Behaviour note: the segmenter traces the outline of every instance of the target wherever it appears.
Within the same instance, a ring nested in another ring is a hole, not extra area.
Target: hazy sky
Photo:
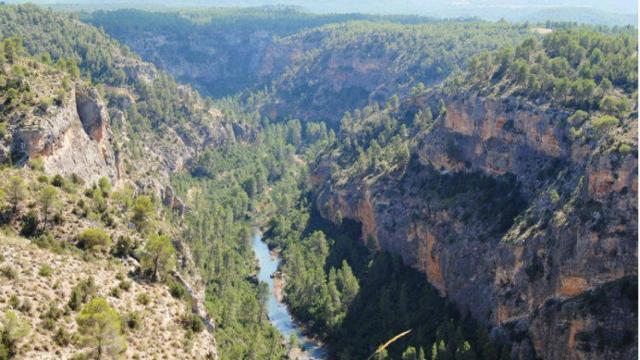
[[[204,6],[248,6],[275,5],[279,4],[299,6],[315,12],[347,12],[408,14],[440,16],[458,16],[482,14],[498,10],[517,15],[518,12],[532,12],[557,7],[579,7],[621,14],[637,14],[637,0],[474,0],[188,0],[184,1],[172,0],[139,0],[135,1],[123,0],[8,0],[9,3],[24,2],[31,2],[45,4],[82,4],[103,5],[121,7],[130,7],[153,4],[173,7],[182,5],[191,6],[197,5]]]

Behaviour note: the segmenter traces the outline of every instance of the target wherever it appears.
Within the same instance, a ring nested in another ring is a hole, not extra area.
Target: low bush
[[[193,331],[194,333],[198,333],[204,330],[204,324],[201,318],[197,315],[192,313],[188,313],[183,317],[182,322],[183,325],[185,329],[189,331]]]
[[[25,237],[32,237],[38,234],[39,222],[38,216],[35,210],[30,210],[22,219],[21,223],[22,223],[20,234]]]
[[[45,264],[41,266],[38,273],[40,276],[47,277],[51,276],[52,272],[52,268],[49,265]]]
[[[142,317],[139,312],[134,311],[127,314],[125,318],[126,327],[131,330],[135,330],[139,329],[142,323]]]
[[[83,231],[77,238],[78,245],[82,248],[91,250],[95,250],[106,249],[110,247],[111,243],[111,239],[109,235],[103,230],[98,228],[90,228]]]
[[[83,304],[90,300],[96,294],[97,290],[93,277],[89,276],[89,277],[81,281],[73,288],[68,305],[72,310],[77,311],[80,307]]]
[[[124,291],[129,291],[131,288],[132,282],[128,280],[121,280],[119,284],[119,288]]]
[[[65,186],[65,180],[63,176],[59,174],[57,174],[52,178],[51,183],[51,185],[55,186],[60,188]]]
[[[121,289],[120,288],[116,286],[117,287],[112,288],[109,293],[110,296],[116,298],[120,298],[121,293]]]
[[[619,124],[619,120],[615,117],[609,115],[605,115],[596,118],[591,121],[591,124],[593,128],[599,131],[613,127],[617,126]]]
[[[53,330],[56,324],[60,318],[64,315],[64,311],[58,307],[56,303],[51,303],[47,311],[41,315],[41,319],[43,320],[42,325],[46,330]]]
[[[12,267],[9,265],[5,265],[0,268],[0,273],[6,278],[10,280],[13,280],[17,278],[18,274],[17,270],[16,270]]]
[[[187,291],[185,287],[181,284],[174,280],[171,280],[168,285],[169,285],[169,289],[170,293],[174,298],[178,299],[182,299],[186,297],[187,295]]]
[[[69,345],[72,341],[72,335],[66,331],[63,327],[60,327],[56,332],[53,337],[54,342],[58,345],[62,347],[65,347]]]
[[[136,299],[138,303],[145,306],[149,304],[151,300],[148,294],[144,293],[142,293],[138,295]]]
[[[13,294],[12,294],[9,299],[9,306],[14,309],[18,309],[18,308],[20,305],[20,300],[17,295]]]
[[[136,248],[136,244],[127,236],[120,236],[117,241],[112,251],[112,254],[117,257],[125,258],[132,255]]]

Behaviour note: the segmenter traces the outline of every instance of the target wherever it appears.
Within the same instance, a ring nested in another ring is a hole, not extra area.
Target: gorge
[[[0,296],[3,324],[25,323],[30,331],[0,348],[0,358],[93,358],[108,350],[113,358],[320,359],[637,359],[637,159],[637,29],[632,26],[607,27],[570,23],[517,23],[410,16],[349,14],[318,15],[287,7],[126,10],[60,12],[29,5],[0,5],[1,62],[0,159],[3,164]],[[104,351],[95,338],[86,338],[86,317],[97,309],[108,314],[114,346]],[[407,335],[381,346],[410,329]]]
[[[278,276],[277,271],[281,260],[277,254],[271,252],[268,247],[262,240],[262,234],[257,230],[252,240],[252,246],[258,260],[260,269],[258,276],[259,281],[266,283],[268,285],[269,297],[266,304],[269,319],[280,332],[285,339],[295,339],[294,352],[297,347],[299,351],[289,356],[295,359],[323,360],[327,357],[326,350],[317,342],[308,338],[303,334],[302,330],[295,322],[286,305],[282,301],[282,284],[275,285],[274,277]]]

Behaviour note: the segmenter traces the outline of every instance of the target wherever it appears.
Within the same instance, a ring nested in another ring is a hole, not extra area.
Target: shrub
[[[58,321],[63,315],[64,311],[57,306],[57,304],[51,303],[47,311],[40,316],[43,321],[42,326],[47,330],[53,330],[55,326]]]
[[[619,152],[624,155],[631,153],[633,149],[632,149],[631,145],[625,143],[621,143],[619,147],[618,148],[618,152]]]
[[[596,118],[591,121],[591,124],[593,128],[599,131],[601,130],[606,129],[617,126],[619,124],[619,120],[615,117],[609,115],[605,115]]]
[[[95,347],[98,354],[104,355],[108,358],[118,358],[126,349],[126,343],[124,337],[122,336],[121,319],[117,311],[109,305],[104,298],[95,298],[85,305],[76,319],[79,331],[82,335],[84,344]]]
[[[109,212],[105,211],[106,212],[102,213],[101,218],[102,222],[108,227],[114,227],[115,223],[115,219],[114,218]]]
[[[41,157],[37,157],[37,158],[30,159],[28,162],[29,167],[34,170],[39,171],[44,171],[44,161]]]
[[[90,228],[85,230],[78,236],[77,240],[79,246],[85,249],[95,250],[108,248],[111,244],[111,239],[109,235],[103,230],[98,228]]]
[[[127,236],[120,236],[117,241],[112,251],[112,254],[117,257],[125,258],[133,254],[136,247],[134,242]]]
[[[72,310],[78,310],[81,305],[86,302],[92,297],[96,294],[97,290],[93,277],[89,276],[89,277],[81,281],[73,288],[68,305]]]
[[[62,225],[64,222],[64,217],[62,213],[60,212],[56,212],[58,213],[55,213],[52,219],[52,223],[56,225]]]
[[[38,247],[51,250],[55,252],[61,252],[63,248],[63,243],[56,241],[50,233],[44,233],[37,237],[33,241]]]
[[[0,274],[1,272],[3,276],[10,280],[13,280],[17,278],[18,274],[18,273],[14,268],[9,265],[6,265],[0,268]]]
[[[142,320],[141,316],[139,312],[134,311],[127,314],[126,319],[126,325],[129,329],[134,330],[136,330],[140,328],[142,321]]]
[[[182,321],[184,328],[187,330],[193,331],[194,333],[198,333],[204,330],[204,324],[202,320],[198,315],[191,313],[186,313]]]
[[[30,313],[30,312],[32,309],[32,304],[29,298],[25,298],[19,308],[20,311],[24,313]]]
[[[121,289],[120,288],[116,286],[117,287],[112,288],[109,293],[110,296],[116,298],[120,298],[121,293]]]
[[[18,308],[20,304],[20,300],[16,294],[12,294],[9,299],[9,306],[14,309],[16,309]]]
[[[62,327],[58,328],[58,329],[53,337],[54,342],[58,345],[62,347],[66,347],[70,344],[72,340],[72,336]]]
[[[121,280],[119,284],[119,288],[123,290],[124,291],[129,291],[131,288],[132,282],[128,280]]]
[[[138,295],[136,299],[138,303],[144,306],[148,305],[149,304],[151,300],[148,294],[144,293],[142,293]]]
[[[45,97],[44,99],[43,97],[38,105],[38,109],[43,112],[46,112],[53,104],[53,98],[49,97]]]
[[[112,187],[110,182],[108,178],[106,177],[101,177],[98,182],[98,186],[102,192],[103,196],[108,196],[111,191]]]
[[[20,340],[26,336],[27,336],[30,330],[28,322],[21,320],[12,310],[6,310],[2,322],[2,327],[0,333],[0,338],[2,341],[0,344],[0,356],[10,359],[17,353],[17,345]]]
[[[578,126],[582,125],[589,117],[589,113],[586,112],[582,110],[577,110],[573,115],[569,116],[567,120],[568,120],[571,125]]]
[[[169,284],[169,289],[170,293],[174,298],[178,299],[182,299],[186,297],[187,293],[187,291],[185,287],[181,284],[176,281],[171,281]]]
[[[49,277],[52,273],[52,269],[49,265],[45,264],[41,266],[38,273],[39,275],[45,277]]]
[[[72,173],[70,177],[70,178],[73,184],[80,185],[80,186],[84,185],[85,181],[78,175],[76,173]]]
[[[60,174],[56,174],[51,181],[51,185],[55,186],[60,188],[65,186],[65,179]]]
[[[30,210],[22,219],[22,224],[20,234],[25,237],[32,237],[38,234],[39,221],[38,216],[35,210]]]

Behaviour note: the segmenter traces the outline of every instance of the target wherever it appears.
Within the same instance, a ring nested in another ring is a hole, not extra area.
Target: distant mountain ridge
[[[9,0],[8,3],[34,3],[64,9],[90,11],[104,9],[108,10],[133,8],[155,10],[175,8],[220,6],[225,7],[258,7],[268,5],[288,6],[322,14],[349,13],[360,13],[394,15],[414,15],[444,18],[475,17],[487,20],[497,20],[503,18],[510,21],[567,21],[609,26],[622,25],[637,25],[637,16],[638,8],[636,2],[627,0],[601,1],[577,1],[573,0],[561,1],[552,0],[544,1],[531,1],[527,0],[515,1],[459,1],[451,2],[440,0],[427,2],[412,0],[402,2],[377,0],[371,1],[353,1],[333,0],[321,2],[306,0],[248,0],[244,1],[232,0],[211,1],[213,0],[168,1],[148,0],[133,3],[122,0],[103,1],[93,0],[71,0],[67,1],[45,0],[28,1],[24,0]]]

